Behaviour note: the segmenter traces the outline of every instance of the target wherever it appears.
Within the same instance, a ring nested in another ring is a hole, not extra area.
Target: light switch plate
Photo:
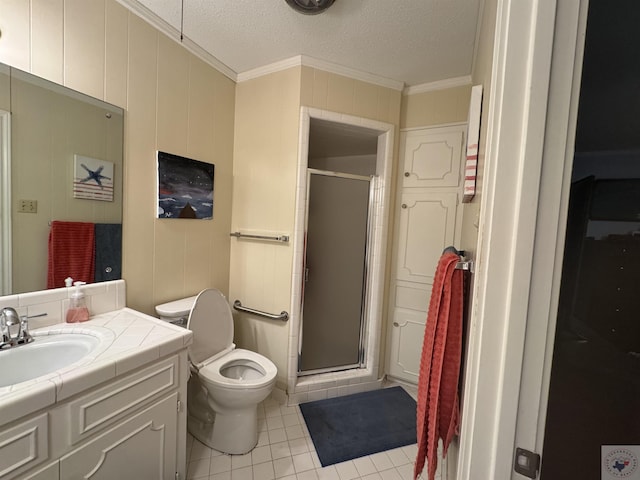
[[[23,213],[37,213],[37,200],[19,200],[18,211],[18,212]]]

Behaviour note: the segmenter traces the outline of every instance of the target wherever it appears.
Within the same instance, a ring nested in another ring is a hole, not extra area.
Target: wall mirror
[[[92,261],[95,274],[85,280],[89,282],[120,279],[124,113],[122,109],[0,63],[0,294],[5,295],[60,287],[65,284],[51,284],[50,264],[57,270],[57,276],[64,278],[75,268],[69,250],[84,251],[82,261]],[[51,241],[50,234],[53,228],[81,226],[94,229],[93,239],[71,232],[71,238],[56,237]],[[88,245],[93,241],[93,259]]]

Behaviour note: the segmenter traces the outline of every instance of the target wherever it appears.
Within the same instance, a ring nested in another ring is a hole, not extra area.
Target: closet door
[[[444,248],[454,243],[455,225],[457,206],[457,193],[404,193],[401,198],[401,204],[397,250],[397,264],[396,279],[431,285],[433,283],[435,268]]]
[[[402,195],[396,254],[396,277],[392,285],[392,295],[393,307],[390,340],[389,374],[400,379],[417,383],[421,352],[427,313],[436,266],[444,248],[455,243],[457,200],[457,193],[408,193]]]
[[[400,160],[402,169],[398,180],[397,209],[394,233],[394,242],[388,334],[387,374],[401,380],[417,383],[427,313],[436,266],[445,247],[456,245],[460,235],[459,208],[461,179],[465,125],[427,128],[401,132]]]

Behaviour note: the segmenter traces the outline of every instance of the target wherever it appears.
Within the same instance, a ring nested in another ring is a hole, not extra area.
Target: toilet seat
[[[233,390],[244,390],[261,388],[274,380],[277,374],[277,367],[267,358],[253,351],[242,349],[235,349],[233,342],[234,331],[233,318],[229,304],[223,294],[215,289],[205,289],[197,297],[188,319],[187,328],[193,331],[193,343],[189,348],[189,358],[204,383]],[[257,370],[261,373],[257,378],[246,378],[238,379],[225,376],[223,372],[225,368],[234,364]]]
[[[203,365],[198,372],[202,381],[208,383],[232,390],[245,390],[255,388],[260,388],[274,380],[277,374],[277,367],[267,358],[255,352],[242,349],[235,349],[223,356]],[[233,367],[238,366],[257,370],[261,375],[257,378],[244,378],[240,379],[232,378],[223,374],[225,368]]]

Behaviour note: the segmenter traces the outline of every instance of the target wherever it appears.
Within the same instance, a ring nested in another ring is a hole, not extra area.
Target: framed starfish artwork
[[[113,180],[114,174],[114,163],[80,155],[74,154],[74,170],[73,193],[73,198],[106,201],[113,201],[114,184]]]

